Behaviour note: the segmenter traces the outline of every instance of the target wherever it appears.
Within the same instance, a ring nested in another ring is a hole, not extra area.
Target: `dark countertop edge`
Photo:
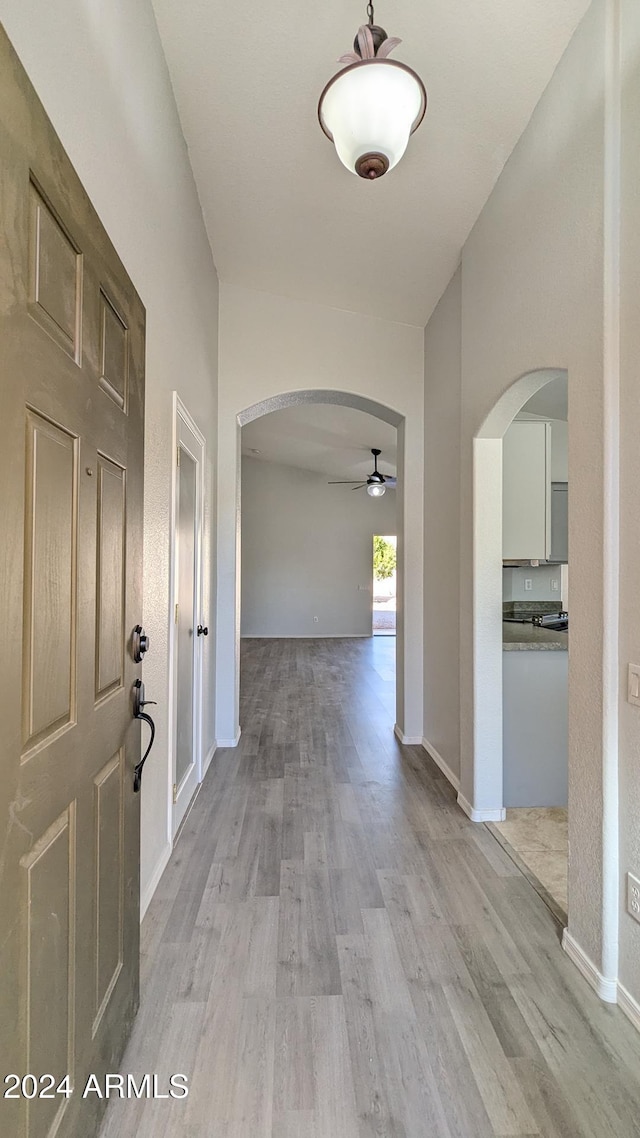
[[[503,652],[521,651],[568,652],[568,633],[561,633],[527,624],[519,625],[508,622],[503,624]]]

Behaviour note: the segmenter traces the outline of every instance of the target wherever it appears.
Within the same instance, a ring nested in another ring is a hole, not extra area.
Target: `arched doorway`
[[[301,404],[330,404],[354,408],[380,419],[396,428],[398,448],[397,526],[398,546],[398,580],[396,658],[396,734],[403,743],[421,743],[422,737],[422,526],[410,524],[422,498],[415,487],[407,493],[407,472],[422,471],[407,460],[405,416],[391,407],[356,393],[327,389],[308,389],[281,393],[255,403],[237,413],[230,466],[226,471],[227,484],[232,500],[224,499],[225,517],[219,517],[218,565],[217,658],[216,710],[218,746],[234,746],[239,739],[240,569],[241,482],[240,475],[240,433],[243,426],[266,414]],[[219,491],[219,513],[223,494]]]
[[[459,801],[471,818],[478,821],[500,821],[504,819],[503,735],[502,557],[502,451],[504,434],[519,411],[534,395],[549,383],[566,373],[565,369],[547,368],[525,373],[504,392],[482,424],[473,441],[473,660],[473,769],[471,773],[470,800],[462,792]]]

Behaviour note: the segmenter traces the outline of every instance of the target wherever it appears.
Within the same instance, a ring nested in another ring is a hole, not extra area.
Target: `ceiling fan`
[[[395,490],[397,481],[396,477],[382,475],[378,470],[377,463],[378,457],[381,453],[381,449],[371,448],[371,452],[374,457],[374,470],[370,476],[363,482],[362,480],[346,480],[332,481],[327,484],[332,485],[351,485],[353,490],[357,490],[366,487],[368,494],[373,497],[382,497],[385,493],[387,488]]]

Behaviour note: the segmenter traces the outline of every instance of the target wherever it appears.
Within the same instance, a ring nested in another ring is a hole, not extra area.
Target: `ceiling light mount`
[[[322,93],[318,107],[318,117],[323,131],[334,144],[340,159],[347,168],[365,180],[376,180],[397,164],[405,152],[410,135],[418,128],[426,112],[427,98],[424,85],[416,73],[406,65],[387,57],[402,40],[387,35],[386,31],[374,22],[373,3],[367,5],[368,24],[360,26],[352,50],[339,57],[344,66],[329,82]]]
[[[374,8],[372,3],[368,3],[366,9],[368,20],[368,27],[371,33],[376,54],[384,41],[388,39],[385,29],[374,23]],[[354,39],[353,46],[355,53],[362,58],[362,55],[359,44],[359,33],[357,33]]]

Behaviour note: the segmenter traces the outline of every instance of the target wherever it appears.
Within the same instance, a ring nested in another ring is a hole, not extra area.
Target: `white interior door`
[[[175,481],[173,537],[174,551],[173,577],[174,583],[173,687],[173,834],[178,829],[202,776],[201,751],[201,668],[202,646],[208,631],[201,609],[201,581],[204,449],[204,439],[176,396],[175,407]]]

